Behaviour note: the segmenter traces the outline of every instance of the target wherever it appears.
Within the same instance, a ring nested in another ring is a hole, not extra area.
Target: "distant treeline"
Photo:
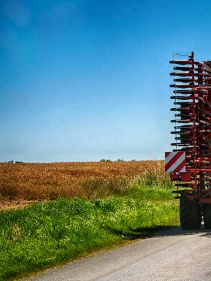
[[[25,163],[22,161],[17,161],[12,160],[3,162],[4,163]]]

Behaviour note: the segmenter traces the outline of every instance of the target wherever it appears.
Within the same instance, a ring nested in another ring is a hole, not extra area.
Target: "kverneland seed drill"
[[[185,59],[171,60],[170,62],[173,66],[172,74],[174,83],[169,87],[173,88],[173,93],[171,97],[173,101],[174,105],[171,109],[174,115],[174,119],[170,121],[174,124],[174,130],[170,133],[174,135],[175,142],[171,144],[173,147],[173,152],[165,152],[165,169],[170,175],[171,179],[175,181],[177,189],[173,192],[177,194],[176,198],[180,198],[180,220],[182,229],[200,229],[203,217],[205,229],[211,229],[211,61],[195,61],[193,52]]]

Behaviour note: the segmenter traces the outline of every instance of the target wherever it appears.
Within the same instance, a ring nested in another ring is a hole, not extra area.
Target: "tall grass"
[[[91,182],[87,189],[92,188],[96,189],[94,198],[89,200],[82,198],[61,198],[45,203],[38,203],[22,209],[0,212],[0,281],[9,280],[56,264],[82,256],[97,249],[107,247],[114,244],[123,243],[123,241],[141,236],[144,232],[153,227],[174,225],[178,223],[178,207],[176,201],[172,199],[171,190],[161,183],[157,186],[148,181],[148,185],[143,185],[140,180],[134,180],[122,187],[114,188],[113,183]],[[105,198],[101,198],[103,188],[107,188],[112,193],[117,194]],[[97,186],[102,184],[98,190]]]

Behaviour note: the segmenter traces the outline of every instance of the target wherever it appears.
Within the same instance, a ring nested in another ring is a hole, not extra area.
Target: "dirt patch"
[[[15,200],[11,201],[0,201],[0,211],[8,210],[13,209],[23,208],[31,204],[38,202],[38,200],[29,200],[31,201],[23,200]]]

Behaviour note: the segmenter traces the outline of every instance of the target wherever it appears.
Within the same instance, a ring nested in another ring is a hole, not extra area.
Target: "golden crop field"
[[[77,162],[37,164],[38,163],[0,163],[0,201],[10,200],[42,200],[55,198],[59,196],[82,197],[90,198],[100,196],[106,196],[111,193],[120,192],[128,185],[129,180],[139,177],[144,177],[148,175],[155,175],[157,179],[166,177],[164,170],[164,165],[163,161],[117,161],[115,162]]]

